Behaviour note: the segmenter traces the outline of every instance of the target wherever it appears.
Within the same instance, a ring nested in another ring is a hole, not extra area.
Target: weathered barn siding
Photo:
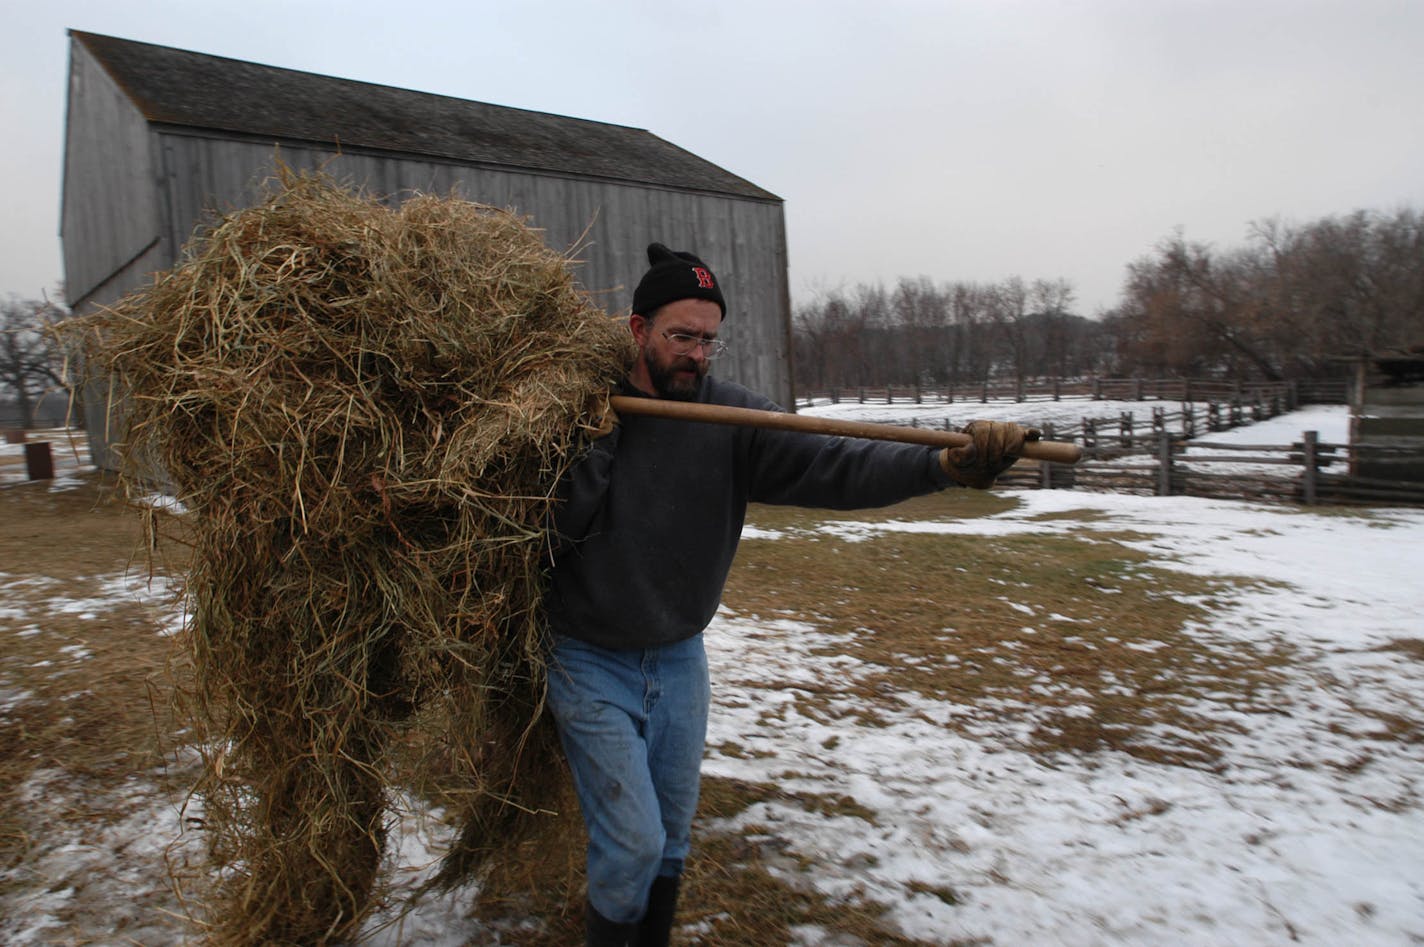
[[[578,279],[603,308],[616,316],[627,313],[633,284],[647,266],[646,245],[654,240],[699,253],[717,273],[728,296],[729,317],[723,331],[731,349],[716,371],[791,404],[783,313],[789,308],[784,281],[786,266],[782,208],[779,204],[635,185],[464,166],[452,163],[330,150],[286,143],[279,149],[282,162],[295,169],[320,168],[379,197],[397,200],[414,192],[460,195],[521,214],[544,231],[549,246],[573,253]],[[164,234],[181,246],[203,220],[253,203],[274,171],[274,149],[270,143],[233,141],[160,129],[161,174],[167,179]]]
[[[72,49],[67,107],[62,204],[60,218],[67,302],[78,311],[114,302],[143,284],[153,272],[171,265],[174,259],[163,228],[153,170],[156,141],[145,118],[87,50],[77,44]],[[105,380],[92,380],[80,398],[94,463],[107,470],[114,462],[108,431],[117,428],[122,416],[123,393],[110,389]]]
[[[153,250],[161,234],[151,157],[153,142],[147,121],[85,49],[76,46],[72,57],[69,84],[61,232],[65,254],[66,292],[71,301],[84,299]]]
[[[1355,476],[1424,483],[1424,355],[1411,359],[1390,359],[1390,363],[1414,362],[1413,372],[1384,375],[1373,369],[1374,360],[1361,360],[1357,367],[1356,380],[1350,399],[1350,442],[1353,447],[1354,464],[1350,471]]]
[[[72,31],[62,226],[68,302],[79,311],[113,302],[177,260],[182,247],[205,221],[256,201],[279,161],[295,169],[319,168],[378,197],[397,201],[413,192],[451,194],[516,212],[544,231],[549,246],[572,253],[581,285],[612,315],[626,314],[633,284],[646,268],[646,244],[656,241],[700,254],[717,273],[728,296],[729,316],[722,332],[732,350],[713,370],[793,406],[784,211],[780,198],[640,129],[536,113],[326,77]],[[90,431],[104,432],[109,392],[89,392]],[[111,466],[107,434],[90,437],[96,464]]]

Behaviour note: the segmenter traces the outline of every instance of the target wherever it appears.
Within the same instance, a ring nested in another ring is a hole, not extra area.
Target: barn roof
[[[777,196],[643,129],[572,118],[297,71],[73,30],[70,37],[84,46],[150,122],[222,133],[319,143],[357,150],[372,149],[518,170],[603,179],[777,201]]]

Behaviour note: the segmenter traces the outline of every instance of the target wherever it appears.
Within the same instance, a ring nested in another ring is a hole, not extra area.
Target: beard
[[[707,373],[708,363],[704,361],[700,363],[688,357],[676,356],[666,363],[659,363],[652,352],[644,350],[643,358],[649,377],[658,396],[669,400],[692,401],[696,399],[702,379]],[[694,373],[690,378],[686,372]]]

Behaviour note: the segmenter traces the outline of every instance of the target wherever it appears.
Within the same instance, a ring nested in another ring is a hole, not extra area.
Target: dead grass
[[[161,693],[170,687],[164,671],[168,642],[155,632],[155,614],[137,601],[85,605],[102,594],[101,584],[124,580],[143,583],[146,576],[130,557],[139,540],[138,520],[97,484],[72,492],[48,494],[42,484],[11,488],[5,492],[7,529],[0,538],[0,570],[7,575],[6,614],[0,617],[0,687],[30,695],[9,709],[9,723],[0,734],[0,782],[21,779],[36,766],[56,766],[87,777],[102,778],[155,766],[163,756],[158,736],[170,734],[173,720]]]
[[[1424,661],[1424,639],[1414,638],[1410,639],[1394,639],[1386,645],[1381,646],[1378,650],[1385,651],[1394,651],[1416,661]]]
[[[874,707],[894,706],[906,690],[970,706],[992,701],[1000,718],[1007,714],[1033,723],[1028,749],[1043,753],[1115,750],[1157,762],[1212,767],[1219,754],[1212,741],[1219,723],[1210,723],[1192,708],[1207,699],[1245,712],[1270,711],[1278,667],[1291,655],[1209,635],[1198,623],[1218,599],[1229,599],[1245,580],[1210,579],[1147,566],[1147,556],[1123,544],[1132,534],[1107,532],[969,537],[889,532],[850,544],[828,534],[798,529],[794,512],[755,509],[756,525],[792,532],[773,541],[745,540],[725,599],[744,614],[809,621],[837,635],[837,649],[871,663],[871,672],[816,688],[798,688],[799,712],[826,717],[829,698],[862,697],[862,722],[874,724]],[[821,519],[949,518],[990,514],[1013,501],[1002,496],[951,491],[869,517],[859,514]],[[975,714],[958,724],[967,731],[984,725]]]
[[[6,528],[0,535],[0,579],[5,585],[5,608],[0,611],[0,717],[0,867],[11,867],[25,860],[35,840],[31,832],[39,820],[18,797],[39,769],[62,772],[71,784],[93,787],[64,816],[70,824],[104,823],[115,815],[106,807],[106,793],[140,772],[167,789],[176,785],[165,764],[179,737],[171,703],[170,640],[160,634],[164,617],[137,599],[113,595],[109,587],[118,582],[144,583],[148,577],[133,556],[141,554],[139,517],[116,499],[112,488],[90,475],[79,489],[52,493],[47,483],[23,484],[0,490]]]

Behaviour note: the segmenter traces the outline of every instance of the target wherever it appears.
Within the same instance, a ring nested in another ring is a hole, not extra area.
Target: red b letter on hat
[[[693,267],[693,273],[695,274],[699,288],[708,289],[714,288],[714,282],[711,274],[707,269],[700,267]]]

